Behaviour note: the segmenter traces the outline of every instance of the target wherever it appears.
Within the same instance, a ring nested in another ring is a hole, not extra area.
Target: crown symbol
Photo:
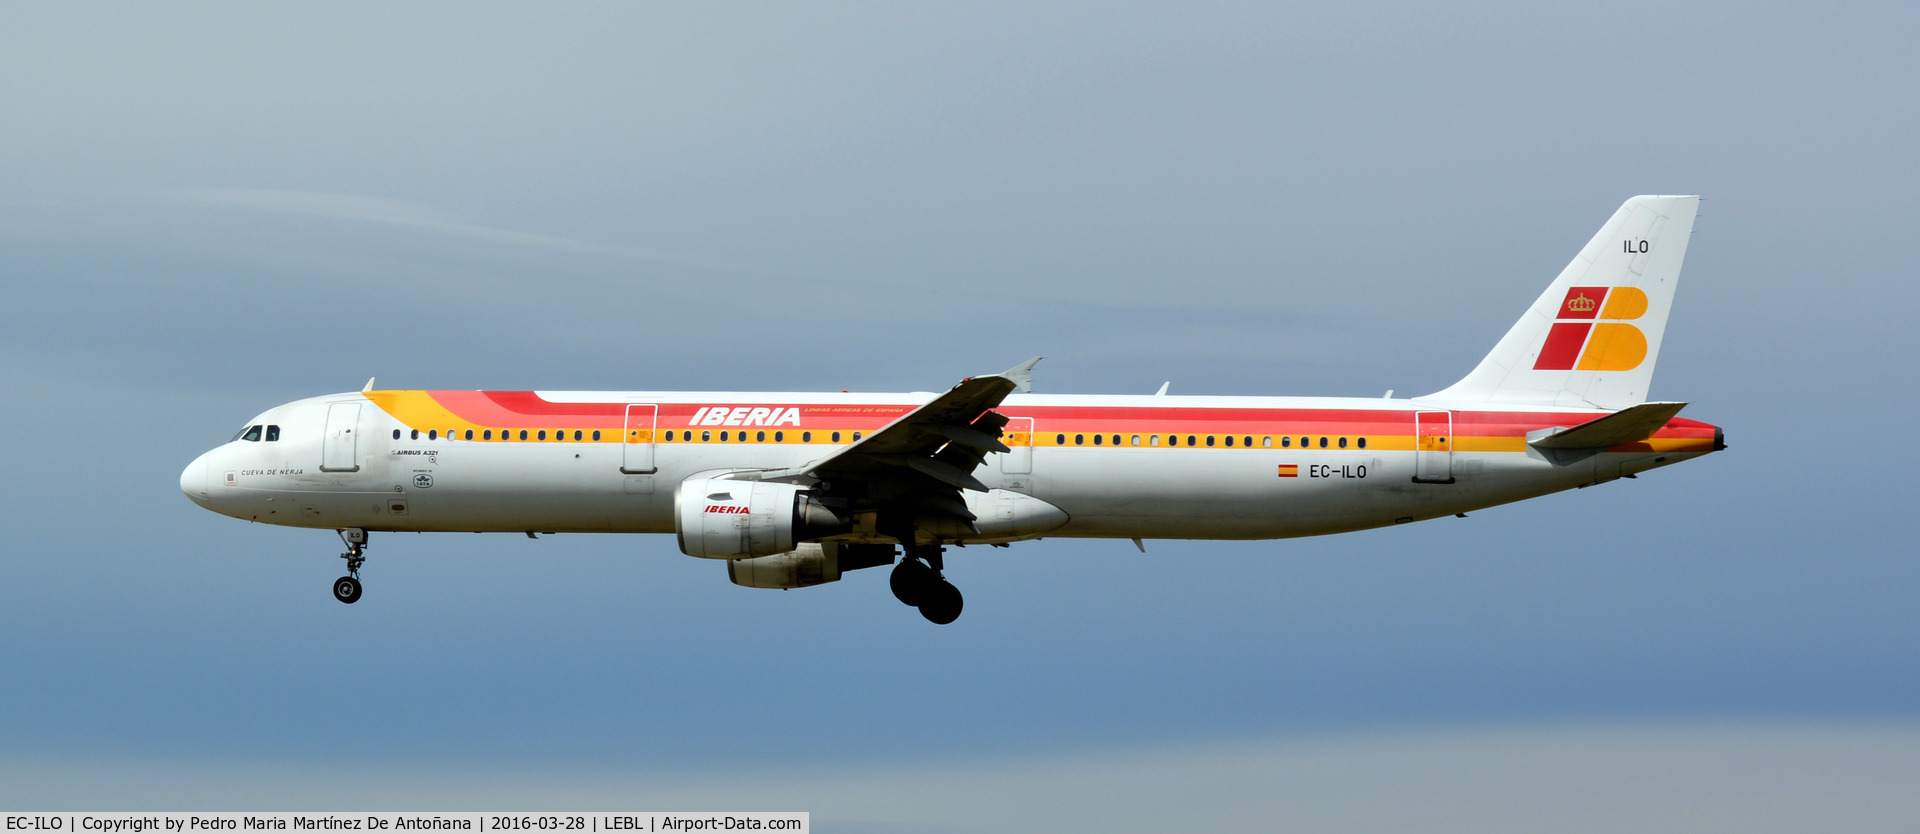
[[[1596,309],[1599,304],[1594,300],[1589,298],[1582,293],[1578,296],[1568,301],[1567,306],[1570,311],[1577,312],[1590,312]]]

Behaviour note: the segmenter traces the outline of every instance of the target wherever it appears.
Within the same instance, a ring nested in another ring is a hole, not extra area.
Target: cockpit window
[[[259,425],[255,425],[243,430],[236,438],[236,439],[254,442],[260,441],[263,427]]]
[[[266,427],[265,440],[269,442],[277,442],[280,438],[280,427],[276,425],[269,425]]]

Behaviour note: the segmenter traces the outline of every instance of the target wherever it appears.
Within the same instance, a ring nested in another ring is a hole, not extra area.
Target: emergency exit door
[[[1445,484],[1454,482],[1451,465],[1451,458],[1454,440],[1451,428],[1451,413],[1446,411],[1416,412],[1416,462],[1415,482]]]
[[[657,404],[627,404],[623,440],[623,455],[621,472],[631,474],[647,474],[656,472],[654,451],[657,415]]]
[[[1029,417],[1014,417],[1009,419],[1003,430],[1001,440],[1011,450],[1001,455],[1001,471],[1006,474],[1030,474],[1032,469],[1033,419]]]

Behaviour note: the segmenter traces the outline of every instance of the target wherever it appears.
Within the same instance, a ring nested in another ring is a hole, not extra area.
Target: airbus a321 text
[[[1685,402],[1648,402],[1646,396],[1699,202],[1694,196],[1641,196],[1624,203],[1474,370],[1449,388],[1426,396],[1397,399],[1181,396],[1074,396],[1027,394],[1035,359],[998,374],[967,378],[944,393],[888,394],[370,390],[311,398],[271,408],[183,470],[180,487],[192,501],[219,514],[271,524],[339,531],[348,570],[333,586],[340,602],[355,603],[371,531],[672,533],[685,555],[724,562],[733,583],[757,588],[795,588],[837,581],[848,571],[891,565],[891,591],[934,623],[950,623],[961,613],[962,595],[944,576],[946,548],[1061,537],[1144,539],[1263,539],[1340,533],[1441,517],[1633,475],[1724,449],[1720,428],[1676,416]]]

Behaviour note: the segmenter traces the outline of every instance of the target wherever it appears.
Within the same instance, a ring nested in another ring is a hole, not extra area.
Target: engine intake
[[[849,531],[852,524],[816,500],[804,487],[791,484],[719,479],[693,479],[682,483],[675,497],[676,530],[680,548],[688,555],[701,558],[738,559],[795,552],[796,544]]]

